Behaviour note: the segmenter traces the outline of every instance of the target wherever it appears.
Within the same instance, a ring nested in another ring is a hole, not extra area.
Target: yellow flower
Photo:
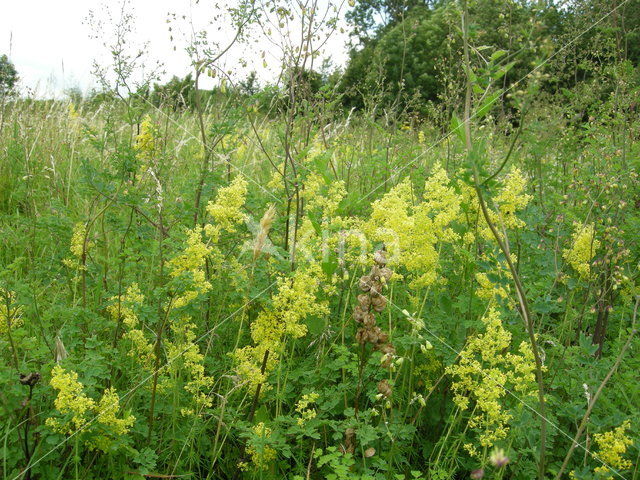
[[[157,134],[155,126],[150,118],[147,114],[141,123],[139,133],[135,139],[134,149],[136,153],[136,157],[141,163],[142,168],[148,167],[156,152],[156,138]]]
[[[600,245],[600,241],[595,238],[595,229],[593,224],[580,225],[575,223],[572,238],[572,242],[571,246],[563,251],[563,257],[578,273],[580,278],[586,280],[590,278],[591,272],[590,262],[595,255]]]
[[[309,408],[309,406],[317,401],[320,395],[316,393],[312,393],[308,394],[304,394],[301,398],[296,405],[296,411],[301,415],[297,420],[297,425],[302,426],[308,421],[316,417],[317,413],[315,408]]]
[[[105,390],[98,404],[85,394],[83,385],[79,382],[77,373],[72,371],[66,371],[57,364],[52,371],[51,386],[58,391],[54,404],[57,410],[64,415],[71,415],[71,420],[63,420],[51,417],[44,423],[58,433],[69,434],[76,434],[82,431],[87,434],[86,443],[92,448],[97,448],[106,451],[117,436],[127,435],[136,418],[129,414],[125,414],[122,418],[118,418],[117,414],[120,409],[119,397],[113,388]]]
[[[507,389],[514,390],[523,395],[531,395],[535,390],[535,366],[533,354],[528,343],[524,342],[520,344],[518,354],[504,353],[511,345],[511,334],[504,328],[498,311],[491,307],[482,320],[485,326],[485,332],[477,334],[469,339],[467,344],[460,354],[458,363],[446,368],[446,372],[453,377],[452,387],[454,394],[454,402],[463,410],[470,408],[471,402],[475,402],[475,408],[468,422],[470,428],[477,431],[480,445],[488,448],[506,437],[509,429],[508,423],[512,417],[502,404]],[[475,448],[468,450],[473,456]]]
[[[316,297],[320,287],[318,279],[321,275],[320,267],[315,263],[305,269],[301,268],[296,271],[291,278],[282,276],[278,281],[278,292],[273,296],[271,306],[261,312],[251,326],[251,335],[254,345],[237,350],[233,353],[237,366],[237,373],[253,387],[264,382],[265,376],[276,364],[285,337],[299,338],[305,335],[307,331],[306,325],[301,322],[310,315],[314,314],[319,315],[328,314],[328,307],[326,302],[318,302]],[[260,373],[265,351],[270,351],[264,375]]]
[[[65,433],[72,434],[74,430],[82,428],[87,421],[86,414],[92,412],[95,407],[95,402],[84,394],[82,385],[78,380],[77,373],[72,371],[67,372],[57,364],[52,371],[52,377],[50,383],[53,388],[59,391],[54,403],[56,409],[63,414],[72,414],[71,422],[61,423],[57,420],[52,418],[47,419],[46,423],[55,430],[61,433]]]
[[[381,198],[373,203],[370,219],[363,224],[363,229],[370,239],[384,243],[389,253],[390,263],[403,265],[413,276],[411,287],[425,287],[433,284],[438,280],[437,271],[439,260],[439,254],[436,247],[439,242],[450,242],[458,238],[451,227],[451,223],[459,216],[461,198],[449,184],[449,180],[445,171],[441,166],[436,166],[430,178],[426,181],[422,202],[417,202],[409,178],[397,185]]]
[[[215,202],[209,202],[207,206],[207,213],[215,220],[215,225],[207,225],[205,228],[206,233],[211,237],[213,242],[217,242],[220,230],[225,230],[228,232],[234,232],[236,225],[244,221],[245,215],[241,210],[245,202],[247,191],[247,181],[241,176],[237,176],[229,186],[220,188],[217,194]]]
[[[625,432],[631,428],[630,421],[627,420],[618,427],[611,431],[594,435],[594,440],[598,447],[597,458],[602,461],[603,465],[595,468],[595,472],[603,476],[608,480],[614,479],[612,475],[609,475],[613,469],[620,471],[629,469],[633,466],[630,460],[623,458],[623,455],[627,452],[627,448],[633,444],[633,440]]]
[[[180,361],[171,363],[171,368],[177,376],[181,366],[188,378],[184,388],[192,397],[193,406],[181,410],[182,415],[201,415],[205,408],[211,407],[212,400],[209,394],[214,382],[214,378],[205,374],[204,356],[196,342],[195,325],[189,317],[185,316],[170,326],[177,341],[167,342],[167,355],[170,360],[179,359]]]
[[[198,226],[187,232],[187,245],[183,252],[169,261],[170,275],[175,278],[185,276],[191,281],[191,287],[174,298],[173,307],[176,308],[183,307],[195,299],[199,295],[206,293],[212,288],[211,284],[206,280],[205,267],[207,256],[211,253],[212,248],[206,245],[202,240],[202,228]]]
[[[255,468],[262,470],[266,469],[269,465],[277,456],[277,451],[266,443],[273,432],[262,422],[260,422],[253,427],[253,432],[256,438],[252,441],[250,441],[250,445],[247,447],[247,451]]]
[[[5,334],[16,328],[21,326],[23,323],[22,317],[23,307],[15,304],[15,293],[4,289],[0,288],[0,334]]]

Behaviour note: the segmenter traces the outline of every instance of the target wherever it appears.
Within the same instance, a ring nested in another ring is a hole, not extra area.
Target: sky
[[[99,85],[92,74],[94,61],[103,66],[108,66],[109,56],[104,44],[113,38],[114,25],[121,15],[122,0],[20,0],[4,2],[0,19],[0,54],[7,54],[15,66],[20,77],[20,88],[23,93],[41,97],[62,96],[67,89],[77,87],[85,92]],[[127,0],[126,11],[133,15],[131,40],[127,43],[134,51],[144,49],[141,66],[148,71],[159,60],[162,64],[162,79],[167,81],[172,75],[183,76],[189,71],[190,59],[185,49],[193,31],[206,31],[208,40],[225,46],[234,35],[227,15],[216,19],[214,0]],[[243,78],[254,69],[261,83],[275,80],[280,69],[280,51],[277,47],[287,36],[276,25],[262,29],[254,27],[250,41],[235,46],[221,59],[220,64],[236,80]],[[329,57],[335,66],[343,66],[347,58],[346,45],[348,34],[338,30],[329,36],[324,48],[324,57]],[[91,15],[103,25],[101,32],[89,20]],[[231,6],[236,0],[219,0],[221,7]],[[203,88],[210,87],[216,80],[204,79]],[[293,23],[291,28],[294,38],[297,25]]]

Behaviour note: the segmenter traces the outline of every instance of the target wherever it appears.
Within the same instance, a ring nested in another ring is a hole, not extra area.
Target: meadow
[[[3,104],[0,132],[0,440],[2,479],[362,479],[640,479],[640,341],[638,337],[640,201],[637,68],[606,73],[626,87],[601,96],[595,81],[583,90],[551,97],[538,89],[542,76],[510,92],[522,117],[506,116],[489,88],[469,74],[456,109],[431,115],[343,108],[326,89],[293,105],[285,95],[267,98],[230,88],[189,109],[133,97],[93,101],[14,99]]]

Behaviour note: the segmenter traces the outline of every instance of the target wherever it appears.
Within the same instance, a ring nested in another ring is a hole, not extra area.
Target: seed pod
[[[364,456],[367,458],[369,458],[375,455],[376,451],[372,446],[364,451]]]
[[[359,284],[359,288],[364,292],[369,292],[371,288],[371,279],[369,276],[365,275],[360,278]]]
[[[359,304],[364,310],[368,309],[371,303],[371,298],[369,295],[365,294],[359,294],[357,298]]]
[[[390,397],[392,393],[392,389],[387,380],[386,379],[381,381],[377,384],[377,389],[380,394],[381,394],[386,398]]]
[[[386,252],[382,250],[379,250],[374,253],[374,261],[378,264],[382,266],[386,265],[387,261],[386,256]]]
[[[386,298],[384,296],[380,295],[381,296],[373,297],[371,299],[371,303],[373,307],[376,312],[381,312],[385,309],[387,302]]]
[[[367,310],[363,309],[361,305],[357,305],[354,309],[353,316],[355,321],[359,323],[363,323],[370,314]]]
[[[28,374],[20,374],[19,380],[22,385],[24,385],[32,387],[36,385],[39,381],[41,377],[40,373],[36,372],[32,372]]]
[[[374,282],[370,284],[370,294],[373,296],[378,296],[382,294],[382,284],[378,281],[379,282]]]
[[[378,342],[382,344],[386,344],[388,342],[389,338],[389,337],[388,333],[384,332],[380,332],[382,333],[378,336]]]
[[[381,276],[381,270],[378,266],[374,265],[372,267],[369,275],[372,280],[376,282],[380,280]]]
[[[380,273],[381,277],[385,279],[385,281],[387,281],[391,278],[393,274],[392,270],[386,267],[385,267],[381,269],[380,268]]]
[[[373,313],[367,313],[363,319],[363,324],[368,328],[372,328],[376,325],[375,316]]]

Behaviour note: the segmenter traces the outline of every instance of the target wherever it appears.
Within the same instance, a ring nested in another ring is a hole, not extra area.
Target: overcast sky
[[[120,16],[121,0],[46,0],[17,0],[3,2],[0,18],[0,54],[7,53],[19,72],[23,92],[29,89],[39,96],[59,95],[71,86],[86,91],[97,84],[92,74],[94,60],[104,65],[108,60],[107,52],[102,45],[113,32],[113,24]],[[201,0],[198,4],[193,0],[129,0],[127,10],[134,14],[132,45],[137,48],[148,42],[144,59],[147,67],[159,60],[164,64],[165,79],[173,75],[183,76],[188,72],[189,58],[184,49],[191,34],[191,22],[196,30],[206,29],[209,39],[224,45],[233,34],[228,20],[214,21],[213,0]],[[273,80],[280,69],[280,55],[278,49],[256,30],[252,41],[233,48],[224,58],[224,66],[237,79],[242,78],[252,70],[256,70],[261,81]],[[347,57],[345,45],[348,35],[338,30],[331,35],[325,47],[326,56],[330,56],[334,65],[344,65]],[[104,21],[104,35],[93,40],[90,35],[97,32],[88,20],[91,11],[97,19]],[[279,43],[281,38],[271,30],[271,41]],[[177,21],[167,22],[170,14],[177,14]],[[112,12],[112,21],[108,20],[107,10]],[[241,58],[249,65],[242,66]],[[219,4],[225,5],[225,0],[219,0]]]

